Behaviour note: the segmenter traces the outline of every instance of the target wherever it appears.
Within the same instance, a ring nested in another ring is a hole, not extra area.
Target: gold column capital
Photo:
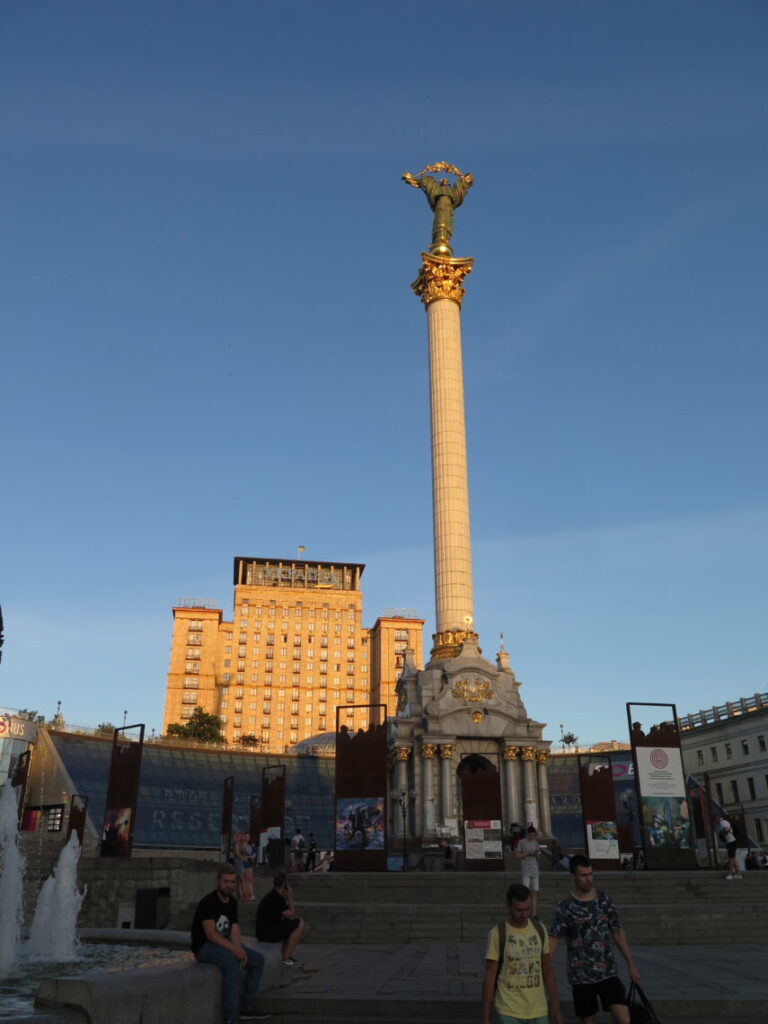
[[[521,748],[517,746],[511,745],[505,745],[504,750],[504,760],[516,760],[520,753]]]
[[[437,745],[433,743],[423,742],[422,745],[422,756],[427,759],[434,759],[436,755]]]
[[[409,760],[410,754],[410,747],[395,747],[394,751],[395,755],[395,759],[399,762],[405,762]]]
[[[536,759],[539,764],[547,765],[549,758],[549,751],[545,750],[538,750],[536,755]]]
[[[422,264],[417,277],[410,287],[426,306],[438,299],[444,298],[451,299],[461,306],[465,291],[462,285],[465,277],[471,272],[474,260],[470,258],[459,258],[439,257],[423,251],[422,256]]]
[[[453,757],[454,749],[454,744],[442,744],[440,747],[440,754],[441,758],[445,760],[449,759]]]
[[[536,757],[536,748],[532,746],[522,748],[522,757],[524,761],[534,761]]]

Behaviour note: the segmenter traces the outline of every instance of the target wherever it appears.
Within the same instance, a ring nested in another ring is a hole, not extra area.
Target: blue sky
[[[669,700],[683,713],[766,689],[766,329],[765,240],[768,234],[768,9],[760,2],[387,4],[339,2],[8,2],[0,7],[2,437],[0,597],[6,624],[0,703],[54,713],[57,699],[72,723],[132,720],[160,727],[173,604],[182,596],[206,597],[230,611],[234,555],[290,555],[303,543],[308,558],[362,561],[366,623],[390,606],[416,608],[434,628],[425,312],[409,290],[432,223],[425,199],[399,179],[440,158],[473,173],[476,185],[455,218],[455,254],[476,258],[462,314],[477,625],[485,652],[493,654],[502,631],[529,711],[557,741],[561,723],[585,741],[625,737],[624,701]]]

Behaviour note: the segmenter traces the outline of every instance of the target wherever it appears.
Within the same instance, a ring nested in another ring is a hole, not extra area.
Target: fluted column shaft
[[[551,821],[548,780],[548,767],[547,763],[548,759],[547,752],[540,752],[538,758],[538,791],[539,813],[540,818],[539,825],[539,829],[546,834],[551,834]]]
[[[529,747],[523,749],[524,771],[524,793],[525,815],[525,824],[532,823],[537,829],[539,824],[539,814],[538,809],[535,752],[535,748]]]
[[[454,749],[453,744],[442,744],[440,748],[441,766],[441,809],[443,824],[447,818],[452,818],[455,805],[453,790],[453,769],[452,758]]]
[[[463,382],[461,349],[460,308],[457,302],[447,298],[438,298],[427,305],[429,344],[433,496],[434,555],[435,562],[436,632],[467,629],[473,617],[472,577]]]
[[[436,827],[435,818],[435,810],[433,780],[433,767],[436,751],[436,747],[432,744],[424,744],[422,748],[423,769],[422,802],[423,813],[422,818],[423,823],[422,828],[423,835],[433,835]]]
[[[408,793],[408,770],[407,759],[410,753],[407,748],[396,748],[395,753],[397,759],[395,774],[395,788],[399,795],[405,794],[403,799],[405,800],[406,812],[405,819],[407,823]],[[395,805],[394,812],[393,830],[395,836],[402,838],[404,825],[402,809],[402,805]]]
[[[513,823],[524,824],[521,814],[521,791],[519,769],[519,748],[515,746],[505,746],[504,752],[505,762],[505,788],[507,819],[508,826]]]

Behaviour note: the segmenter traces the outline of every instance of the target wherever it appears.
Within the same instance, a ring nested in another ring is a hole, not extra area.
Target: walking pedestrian
[[[604,1010],[610,1012],[616,1024],[631,1024],[626,992],[618,974],[612,950],[613,943],[627,962],[631,980],[638,984],[639,976],[615,906],[607,894],[594,888],[592,865],[588,858],[575,854],[569,863],[574,887],[569,896],[557,904],[549,925],[550,951],[553,958],[560,939],[565,940],[567,948],[567,976],[572,987],[575,1012],[583,1024],[593,1024],[598,1010],[598,999]]]

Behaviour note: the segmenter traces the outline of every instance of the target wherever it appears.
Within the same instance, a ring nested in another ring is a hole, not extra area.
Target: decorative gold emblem
[[[516,760],[520,752],[520,747],[516,746],[504,746],[504,756],[505,760]]]
[[[458,656],[465,640],[469,640],[477,644],[478,634],[469,629],[463,630],[455,629],[442,631],[433,635],[433,648],[430,654],[433,660],[452,658]],[[479,653],[483,653],[479,647]]]
[[[422,754],[424,758],[429,759],[434,759],[436,755],[437,748],[436,744],[424,742],[422,742]]]
[[[410,754],[410,748],[406,747],[395,747],[395,757],[397,761],[402,762],[408,761]]]
[[[522,756],[524,761],[534,761],[536,757],[536,748],[532,746],[522,748]]]
[[[442,759],[448,759],[452,758],[454,751],[454,744],[443,744],[440,748],[440,755]]]
[[[547,764],[549,757],[549,752],[546,750],[538,750],[537,752],[536,759],[539,764]]]
[[[489,681],[477,679],[465,679],[455,682],[452,691],[452,696],[468,703],[480,703],[492,699],[494,695],[494,691],[490,689]]]
[[[455,301],[460,307],[466,290],[462,286],[464,279],[472,270],[474,261],[472,258],[439,257],[426,252],[422,254],[422,264],[417,277],[411,285],[412,290],[421,299],[425,306],[438,299],[446,298]]]
[[[475,724],[481,724],[483,717],[483,713],[477,710],[472,712],[471,716],[472,720]]]

